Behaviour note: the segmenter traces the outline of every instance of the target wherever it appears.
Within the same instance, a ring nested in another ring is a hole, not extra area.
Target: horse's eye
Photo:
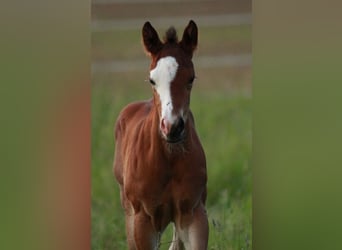
[[[192,77],[192,79],[191,77],[186,87],[189,91],[190,90],[192,89],[193,82],[195,78],[196,77]]]
[[[157,84],[151,79],[149,79],[149,82],[153,85]]]
[[[186,86],[187,90],[191,90],[192,88],[193,83],[191,82],[189,82]]]

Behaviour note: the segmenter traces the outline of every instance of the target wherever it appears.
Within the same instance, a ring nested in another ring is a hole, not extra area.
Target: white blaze
[[[174,57],[168,56],[160,59],[157,63],[156,67],[150,71],[150,78],[156,83],[155,88],[160,98],[162,110],[161,118],[167,119],[171,124],[177,119],[172,116],[173,105],[171,95],[171,89],[170,91],[171,83],[177,74],[178,64]]]

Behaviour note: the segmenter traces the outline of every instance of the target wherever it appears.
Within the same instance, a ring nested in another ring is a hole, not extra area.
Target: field
[[[195,117],[197,130],[200,137],[207,156],[208,182],[208,191],[207,208],[210,226],[209,245],[208,249],[252,249],[252,199],[251,142],[252,138],[251,129],[251,66],[196,67],[196,59],[203,55],[212,55],[251,53],[251,25],[237,25],[235,26],[206,27],[200,30],[200,46],[194,57],[194,61],[197,78],[192,91],[191,108]],[[135,29],[92,32],[92,61],[125,60],[125,61],[146,60],[146,69],[120,72],[93,72],[92,79],[92,212],[92,249],[127,249],[125,236],[123,211],[120,204],[118,186],[112,174],[112,168],[114,149],[113,127],[119,112],[127,104],[132,101],[151,98],[151,87],[146,81],[148,74],[148,59],[144,54],[140,40],[140,29]],[[171,238],[170,226],[163,235],[161,249],[168,249]],[[156,28],[162,35],[163,29]],[[176,27],[181,34],[181,29]]]

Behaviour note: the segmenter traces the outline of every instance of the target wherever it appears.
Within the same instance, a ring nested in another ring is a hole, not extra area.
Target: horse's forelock
[[[166,32],[164,39],[165,43],[177,43],[178,41],[177,33],[174,27],[170,27]]]

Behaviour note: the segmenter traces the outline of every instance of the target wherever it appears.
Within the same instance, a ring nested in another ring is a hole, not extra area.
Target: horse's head
[[[163,43],[160,39],[156,31],[149,22],[145,23],[142,30],[143,43],[146,51],[150,56],[152,60],[151,62],[149,80],[152,85],[154,97],[154,101],[158,111],[159,117],[159,128],[162,136],[170,143],[175,143],[183,140],[186,132],[185,129],[189,112],[190,96],[192,86],[195,76],[194,67],[192,61],[192,56],[197,44],[198,31],[195,23],[191,20],[184,31],[181,41],[178,41],[177,35],[175,30],[172,26],[167,32]]]

